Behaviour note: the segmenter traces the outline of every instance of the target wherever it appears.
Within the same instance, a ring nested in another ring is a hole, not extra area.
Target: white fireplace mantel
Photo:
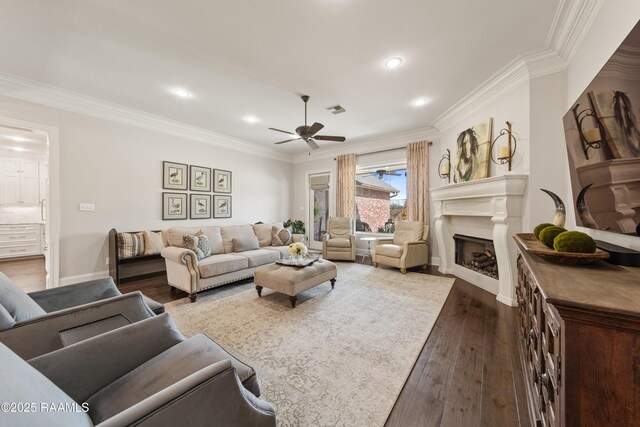
[[[497,300],[511,306],[516,306],[515,287],[517,282],[516,261],[516,246],[511,236],[522,231],[523,200],[529,176],[510,174],[502,176],[448,185],[431,190],[431,196],[434,206],[435,225],[434,230],[440,254],[440,272],[455,275],[497,295]],[[492,239],[495,248],[499,274],[499,280],[493,279],[455,264],[455,252],[453,235],[457,233]]]

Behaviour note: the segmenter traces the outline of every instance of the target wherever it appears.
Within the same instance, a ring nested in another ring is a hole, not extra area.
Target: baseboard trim
[[[105,278],[109,276],[109,270],[104,271],[96,272],[64,277],[65,278],[60,278],[59,282],[60,286],[65,286],[82,282],[98,279]]]

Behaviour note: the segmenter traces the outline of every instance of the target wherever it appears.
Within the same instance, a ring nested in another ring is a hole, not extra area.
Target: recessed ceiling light
[[[420,107],[425,105],[428,103],[428,99],[426,98],[418,98],[412,101],[412,105],[416,107]]]
[[[245,121],[252,124],[254,123],[258,123],[260,120],[260,119],[254,116],[250,115],[244,117],[244,121]]]
[[[22,152],[26,151],[26,149],[21,147],[10,147],[13,151]]]
[[[385,66],[389,69],[394,69],[401,65],[403,61],[402,58],[398,57],[392,57],[385,61]]]
[[[10,136],[9,139],[10,139],[17,142],[24,142],[28,141],[28,139],[24,137],[18,136]]]
[[[174,94],[179,97],[184,98],[188,98],[192,96],[192,94],[188,91],[186,89],[180,88],[175,88],[173,91]]]

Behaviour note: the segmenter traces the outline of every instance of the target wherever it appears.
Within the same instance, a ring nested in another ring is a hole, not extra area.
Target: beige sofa
[[[174,288],[180,289],[188,293],[194,303],[197,297],[197,292],[240,280],[252,277],[255,270],[259,266],[271,263],[288,256],[288,245],[280,246],[272,246],[272,231],[274,224],[283,227],[281,223],[271,224],[239,225],[222,227],[214,226],[191,228],[173,228],[165,231],[167,245],[161,253],[166,263],[168,283]],[[195,253],[185,247],[183,236],[187,234],[195,234],[200,231],[205,233],[211,245],[212,255],[198,261]],[[256,237],[260,248],[239,252],[234,251],[234,239],[248,240]],[[302,235],[293,234],[293,242],[302,241]]]

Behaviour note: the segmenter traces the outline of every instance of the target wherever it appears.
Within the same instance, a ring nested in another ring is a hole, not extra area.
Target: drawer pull
[[[27,250],[25,249],[14,249],[9,251],[12,253],[24,252]]]
[[[10,239],[25,239],[28,237],[26,236],[10,236]]]

